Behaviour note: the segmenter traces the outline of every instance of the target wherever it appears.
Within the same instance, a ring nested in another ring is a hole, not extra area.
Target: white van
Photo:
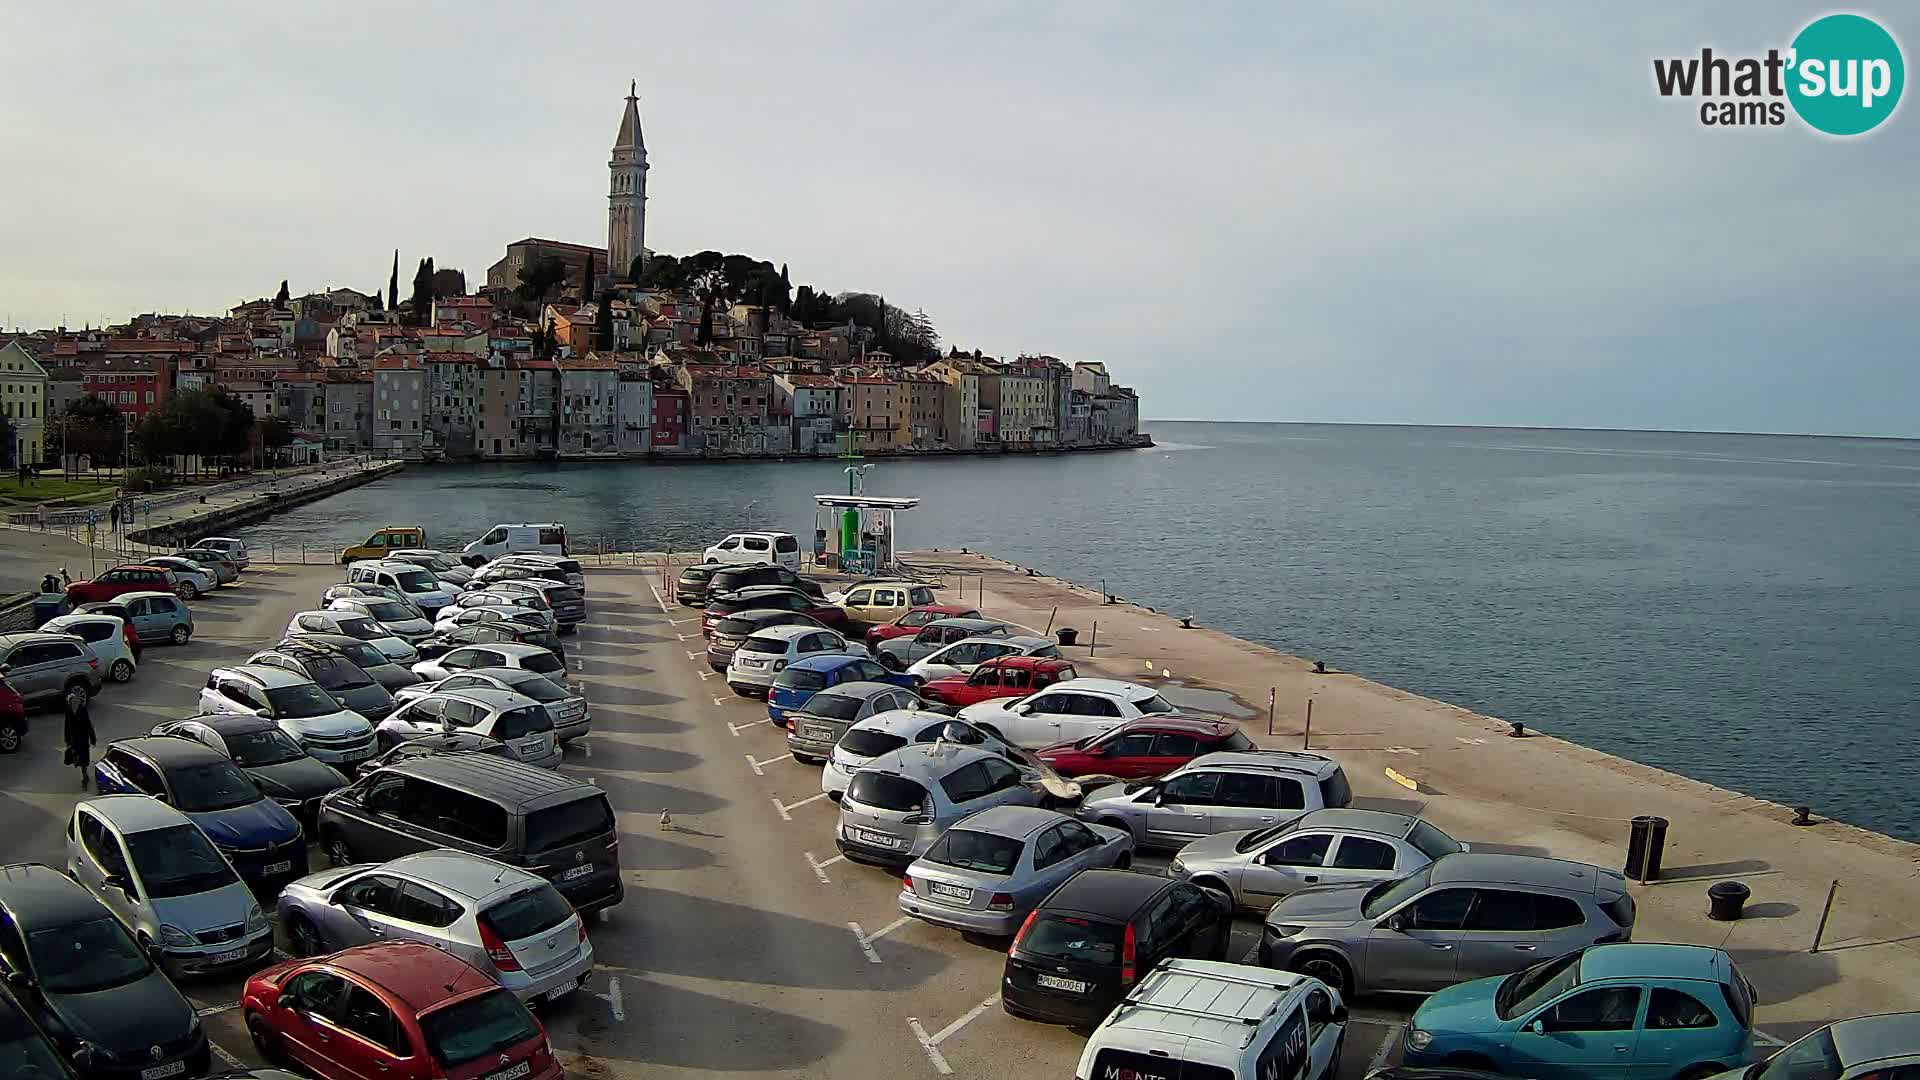
[[[462,547],[463,560],[472,567],[511,553],[536,553],[560,556],[569,555],[566,525],[558,523],[522,524],[499,524],[478,539]]]
[[[1337,1074],[1348,1013],[1337,992],[1311,976],[1244,965],[1176,958],[1163,961],[1093,1030],[1073,1075],[1078,1080],[1173,1077],[1183,1080],[1332,1080]]]
[[[744,532],[732,534],[704,551],[705,561],[709,563],[744,564],[772,564],[786,567],[797,572],[801,566],[798,540],[791,534],[774,532]]]
[[[350,564],[347,570],[347,583],[384,586],[395,590],[422,611],[430,623],[440,610],[452,604],[457,597],[458,588],[436,577],[429,571],[413,563],[401,560],[362,560]]]

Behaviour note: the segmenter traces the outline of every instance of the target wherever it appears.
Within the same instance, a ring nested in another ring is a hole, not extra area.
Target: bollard
[[[1811,953],[1819,952],[1824,934],[1833,905],[1839,883],[1839,879],[1832,879],[1817,927],[1815,937],[1809,951]]]
[[[1310,697],[1306,703],[1302,745],[1301,749],[1304,751],[1310,748],[1311,724],[1312,720],[1314,699]],[[1270,699],[1274,691],[1270,690]],[[1270,700],[1270,713],[1272,708]]]
[[[1097,647],[1097,637],[1098,621],[1094,620],[1091,628],[1089,645],[1088,646],[1090,653]]]
[[[1647,815],[1631,818],[1629,844],[1624,873],[1636,877],[1641,885],[1659,877],[1666,834],[1669,823],[1665,818]]]
[[[1051,632],[1052,627],[1058,611],[1057,604],[1052,609],[1050,613],[1046,628],[1043,632],[1043,636]]]
[[[1751,894],[1751,890],[1743,883],[1735,881],[1718,882],[1708,889],[1709,905],[1708,917],[1715,921],[1736,921],[1741,917],[1744,904]]]

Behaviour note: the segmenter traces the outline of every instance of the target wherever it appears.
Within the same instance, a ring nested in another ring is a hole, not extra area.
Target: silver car
[[[331,601],[327,606],[327,610],[354,612],[370,617],[388,632],[413,645],[433,633],[434,623],[426,618],[420,608],[411,603],[404,603],[382,597],[344,597]]]
[[[521,1000],[561,998],[575,989],[593,968],[593,950],[582,919],[556,888],[534,873],[479,856],[448,849],[433,849],[379,864],[332,868],[286,884],[276,904],[294,954],[313,956],[378,940],[416,940],[450,953],[489,976]]]
[[[1047,797],[1037,781],[1029,781],[1020,769],[995,752],[943,742],[916,744],[881,755],[856,774],[841,801],[836,843],[839,851],[851,861],[901,870],[926,853],[946,830],[959,821],[989,808],[1004,805],[1037,806]]]
[[[822,771],[822,790],[838,802],[856,774],[879,756],[911,743],[932,743],[939,741],[996,752],[1022,770],[1023,776],[1029,783],[1038,783],[1055,805],[1075,802],[1083,795],[1079,783],[1059,775],[1054,769],[1031,752],[1011,745],[988,725],[977,725],[938,713],[906,709],[878,713],[856,723],[840,737]]]
[[[557,767],[562,757],[552,718],[544,705],[514,691],[485,687],[434,692],[411,700],[376,726],[376,740],[385,749],[416,737],[451,730],[466,731],[496,739],[506,744],[520,762],[547,768]]]
[[[1437,859],[1466,848],[1431,823],[1409,815],[1350,808],[1330,808],[1314,811],[1291,822],[1254,831],[1221,833],[1189,843],[1170,864],[1169,875],[1229,895],[1238,909],[1261,913],[1285,896],[1311,886],[1369,884],[1401,877]]]
[[[562,744],[590,733],[591,717],[586,698],[577,691],[537,672],[522,668],[489,667],[464,670],[433,683],[425,683],[403,689],[395,698],[403,704],[415,698],[438,692],[482,688],[512,691],[543,704],[552,717],[556,736]]]
[[[83,704],[100,691],[104,678],[99,656],[82,639],[62,633],[23,632],[0,634],[0,673],[28,705],[76,702]]]
[[[1122,830],[1086,825],[1051,810],[1003,805],[981,812],[949,828],[907,871],[897,900],[902,913],[938,925],[995,936],[1011,936],[1028,914],[1059,885],[1082,868],[1130,868],[1134,839]]]
[[[1258,953],[1261,965],[1314,975],[1347,996],[1376,992],[1429,993],[1463,981],[1509,974],[1589,945],[1630,940],[1636,909],[1620,873],[1592,865],[1528,856],[1463,852],[1446,856],[1400,879],[1371,885],[1309,887],[1278,901],[1267,914]]]
[[[1772,1054],[1758,1065],[1717,1074],[1708,1080],[1742,1080],[1750,1075],[1755,1080],[1801,1080],[1812,1077],[1822,1080],[1895,1080],[1920,1074],[1920,1011],[1869,1015],[1837,1021],[1820,1028]]]
[[[1114,784],[1091,791],[1077,813],[1084,820],[1129,829],[1142,847],[1177,848],[1215,833],[1264,828],[1292,821],[1310,810],[1349,804],[1352,795],[1340,765],[1318,754],[1283,751],[1220,751],[1200,756],[1161,779],[1143,784]]]

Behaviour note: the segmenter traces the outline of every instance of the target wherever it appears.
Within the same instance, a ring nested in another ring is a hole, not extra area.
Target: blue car
[[[1408,1026],[1404,1051],[1406,1065],[1476,1067],[1519,1076],[1550,1076],[1562,1080],[1695,1080],[1747,1065],[1751,1059],[1753,989],[1724,951],[1710,947],[1670,944],[1621,943],[1593,946],[1502,977],[1475,980],[1438,991],[1418,1008]]]
[[[149,794],[181,811],[200,828],[252,887],[274,885],[303,876],[309,871],[305,839],[297,819],[286,807],[264,795],[254,781],[223,753],[194,741],[180,738],[144,736],[111,741],[94,767],[95,788],[102,794]]]
[[[865,681],[886,683],[911,688],[914,679],[903,672],[893,671],[866,657],[843,654],[814,656],[791,664],[777,675],[767,698],[769,719],[775,724],[785,728],[787,711],[800,708],[818,691],[844,683]]]

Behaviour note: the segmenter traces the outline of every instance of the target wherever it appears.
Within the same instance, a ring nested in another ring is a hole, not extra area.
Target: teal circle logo
[[[1832,14],[1816,20],[1802,29],[1792,42],[1787,96],[1799,118],[1818,131],[1837,136],[1855,136],[1873,130],[1893,113],[1904,88],[1904,64],[1900,48],[1890,33],[1873,20],[1856,14]]]

